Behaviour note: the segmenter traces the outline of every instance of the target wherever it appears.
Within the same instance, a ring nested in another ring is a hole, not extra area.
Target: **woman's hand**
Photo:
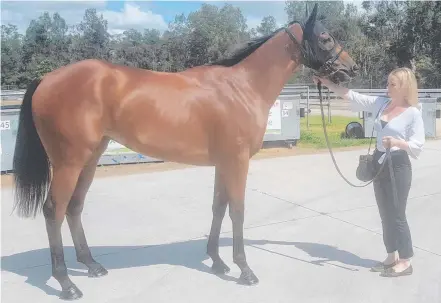
[[[394,138],[390,136],[385,136],[384,138],[383,136],[382,143],[385,148],[387,148],[398,147],[399,149],[408,151],[409,149],[409,145],[407,141]]]
[[[399,146],[401,142],[397,139],[390,136],[386,136],[382,138],[382,143],[385,148],[390,148],[394,147]]]
[[[349,89],[340,86],[327,79],[319,77],[314,75],[312,78],[315,84],[316,83],[317,84],[319,80],[323,85],[325,85],[330,90],[334,92],[339,96],[344,99],[346,94],[348,93]]]
[[[326,83],[327,83],[331,82],[328,80],[314,75],[312,78],[314,83],[317,84],[319,81],[326,85]]]

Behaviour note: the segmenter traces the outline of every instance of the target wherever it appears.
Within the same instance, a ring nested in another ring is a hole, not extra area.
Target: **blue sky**
[[[198,10],[202,3],[205,3],[202,1],[151,1],[147,2],[139,1],[132,1],[130,2],[135,3],[141,7],[144,7],[151,10],[154,13],[159,14],[163,16],[166,22],[169,22],[173,20],[175,15],[183,13],[187,16],[190,12]],[[124,9],[125,1],[108,1],[106,4],[106,8],[113,11],[120,11]]]
[[[110,33],[119,33],[128,28],[133,28],[141,30],[145,28],[156,28],[162,31],[166,29],[170,21],[173,21],[176,15],[183,13],[187,15],[191,12],[199,9],[203,2],[221,6],[225,3],[230,3],[241,8],[244,15],[247,19],[248,26],[252,28],[258,25],[264,16],[272,14],[280,25],[286,22],[286,14],[284,10],[285,5],[285,1],[105,1],[101,0],[93,1],[41,1],[33,0],[29,1],[17,0],[13,1],[2,1],[1,18],[2,16],[2,24],[12,23],[18,26],[20,31],[24,32],[32,19],[35,19],[45,11],[52,13],[59,12],[69,25],[79,23],[82,19],[84,14],[84,10],[91,7],[96,8],[108,21]]]
[[[182,13],[188,15],[190,12],[198,10],[202,3],[210,3],[221,7],[225,3],[229,3],[241,8],[243,14],[247,19],[248,28],[256,27],[265,16],[270,15],[274,16],[280,26],[288,20],[284,10],[285,6],[285,1],[106,1],[102,0],[90,1],[79,0],[71,1],[40,1],[34,0],[30,1],[16,0],[13,1],[2,1],[1,16],[2,24],[12,23],[18,26],[20,31],[24,32],[32,19],[35,19],[45,11],[50,13],[59,12],[69,25],[79,23],[82,19],[86,8],[96,8],[98,12],[103,14],[104,18],[108,20],[108,25],[110,33],[120,33],[125,30],[131,28],[142,30],[145,28],[155,28],[162,31],[166,29],[170,21],[173,21],[175,16]]]
[[[194,10],[197,10],[200,6],[201,2],[197,1],[193,2],[175,1],[151,1],[147,2],[137,1],[127,1],[127,3],[133,3],[138,5],[143,8],[151,10],[154,13],[162,15],[167,22],[172,20],[174,15],[178,14],[182,12],[186,14]],[[106,9],[114,11],[123,11],[126,1],[107,1],[106,5]]]

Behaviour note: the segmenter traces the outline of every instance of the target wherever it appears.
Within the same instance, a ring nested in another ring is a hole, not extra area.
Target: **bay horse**
[[[348,81],[357,74],[357,66],[350,56],[316,18],[317,4],[305,22],[294,21],[266,36],[255,38],[230,57],[216,62],[171,73],[140,69],[98,60],[88,59],[59,68],[32,82],[28,87],[21,106],[13,165],[16,190],[14,209],[18,207],[18,216],[33,217],[41,210],[44,216],[49,243],[53,276],[61,286],[60,298],[68,300],[79,299],[84,295],[69,277],[64,258],[61,228],[65,216],[75,245],[77,260],[87,266],[90,278],[107,275],[107,270],[92,257],[82,225],[81,217],[86,195],[92,182],[99,159],[112,139],[139,153],[163,160],[201,166],[215,166],[211,229],[207,245],[207,253],[213,261],[212,270],[218,274],[227,273],[230,269],[219,256],[219,238],[221,226],[228,205],[233,227],[233,262],[242,270],[239,281],[247,285],[257,284],[259,280],[247,263],[244,247],[243,235],[245,191],[250,158],[260,150],[267,125],[269,111],[289,77],[303,64],[336,82]]]

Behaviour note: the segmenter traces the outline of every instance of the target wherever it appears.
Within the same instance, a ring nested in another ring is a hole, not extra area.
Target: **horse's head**
[[[326,28],[322,25],[320,21],[316,20],[317,12],[317,5],[316,3],[313,10],[307,21],[302,25],[303,33],[303,39],[300,44],[293,34],[294,31],[293,27],[295,22],[292,22],[285,30],[293,41],[301,45],[302,59],[302,63],[306,66],[314,70],[317,75],[328,78],[336,83],[349,82],[356,74],[359,68],[354,61],[338,42]]]

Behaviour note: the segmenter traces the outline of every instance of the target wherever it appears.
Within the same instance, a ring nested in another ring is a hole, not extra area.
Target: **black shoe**
[[[413,268],[411,264],[409,267],[404,270],[400,272],[397,272],[393,269],[395,268],[389,268],[380,274],[380,276],[387,277],[395,277],[411,275],[413,272]]]
[[[375,266],[371,267],[371,272],[383,272],[388,269],[391,268],[397,264],[396,260],[395,262],[386,265],[382,262],[377,263]]]

